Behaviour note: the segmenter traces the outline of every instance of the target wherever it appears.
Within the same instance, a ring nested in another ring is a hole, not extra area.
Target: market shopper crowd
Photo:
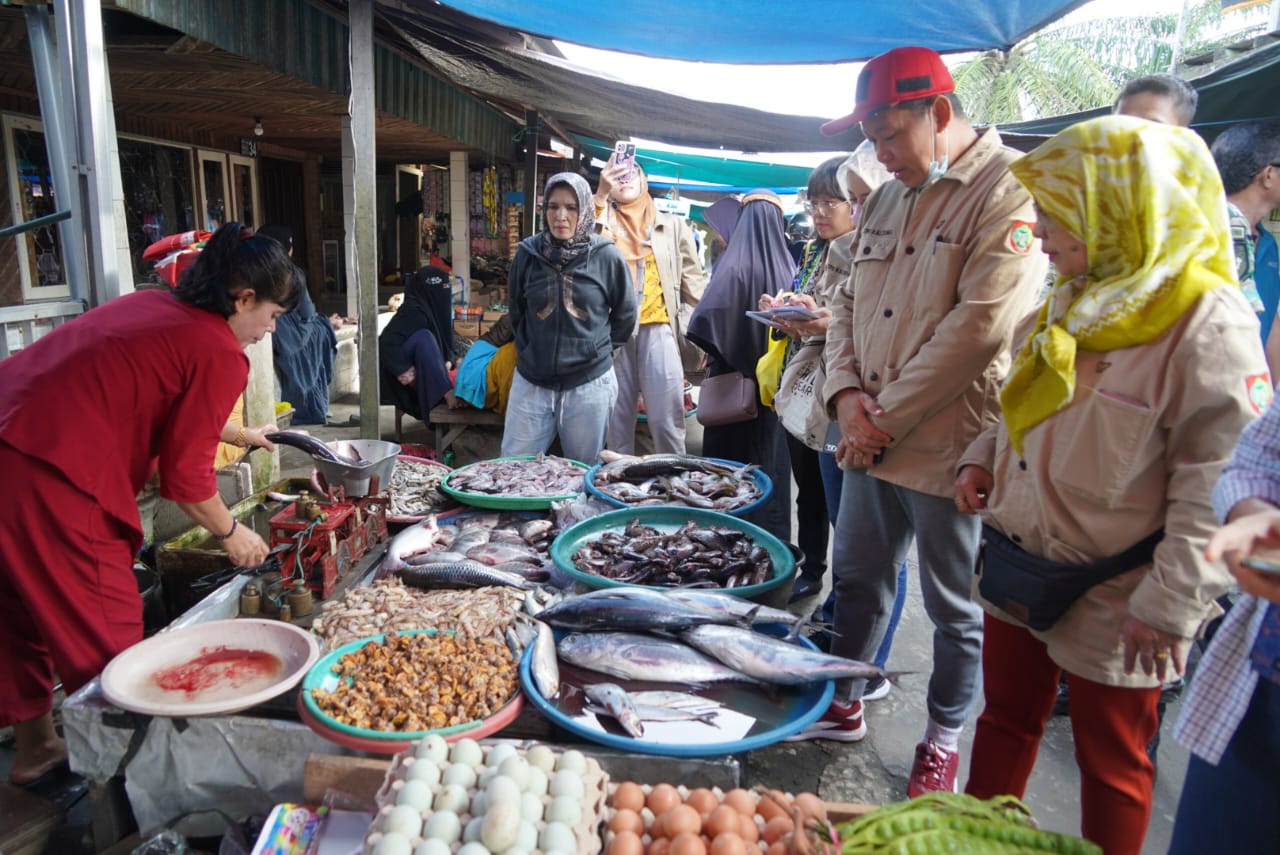
[[[411,279],[407,299],[381,338],[383,397],[422,419],[440,402],[498,406],[505,414],[502,455],[545,453],[556,441],[567,458],[594,462],[604,448],[633,454],[639,399],[657,452],[685,452],[684,342],[705,352],[703,454],[761,466],[775,489],[747,518],[805,552],[796,598],[822,590],[830,545],[831,596],[819,612],[833,654],[885,665],[908,582],[906,556],[914,543],[925,610],[933,626],[927,722],[913,756],[906,795],[957,790],[962,727],[980,706],[966,791],[981,797],[1024,793],[1063,674],[1068,676],[1084,835],[1110,853],[1139,853],[1150,817],[1155,770],[1146,746],[1159,731],[1161,686],[1185,674],[1192,645],[1231,606],[1199,664],[1175,735],[1194,751],[1175,827],[1174,852],[1267,850],[1280,787],[1280,584],[1252,554],[1280,547],[1280,416],[1270,407],[1277,356],[1275,241],[1259,222],[1280,203],[1280,122],[1229,128],[1210,148],[1190,129],[1195,93],[1175,78],[1145,78],[1124,87],[1112,115],[1075,124],[1025,156],[1004,145],[997,130],[971,125],[939,54],[909,46],[873,58],[859,74],[854,112],[823,127],[830,134],[859,125],[867,142],[813,170],[805,204],[818,234],[795,263],[779,196],[761,188],[708,213],[724,246],[708,276],[688,223],[656,209],[643,168],[608,160],[594,192],[582,175],[561,172],[546,180],[543,230],[519,243],[509,274],[507,327],[454,376],[447,273],[429,266]],[[32,486],[0,495],[0,632],[10,653],[0,667],[0,725],[14,725],[19,751],[10,780],[26,784],[66,758],[49,714],[54,674],[72,691],[142,634],[131,570],[139,540],[132,498],[158,465],[162,491],[214,534],[237,564],[258,564],[267,550],[219,501],[208,461],[247,375],[242,347],[261,338],[298,299],[297,275],[281,247],[231,224],[219,230],[176,290],[121,297],[0,364],[0,466]],[[846,680],[823,717],[794,738],[857,742],[867,734],[863,703],[888,693],[888,683]],[[745,315],[783,307],[809,313],[768,326]],[[109,373],[134,378],[123,394],[99,395]],[[72,511],[87,522],[69,535],[48,522]],[[506,364],[509,388],[498,392],[485,367]],[[800,526],[791,533],[792,476]]]

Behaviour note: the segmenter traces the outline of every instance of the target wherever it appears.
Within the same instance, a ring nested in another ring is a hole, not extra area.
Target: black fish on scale
[[[355,461],[341,457],[335,450],[322,441],[310,435],[292,431],[278,431],[265,434],[265,438],[274,443],[286,445],[296,448],[312,456],[337,464],[350,466],[359,464]]]
[[[674,532],[662,532],[632,519],[622,531],[607,531],[594,541],[579,548],[572,557],[578,570],[626,584],[666,587],[701,587],[726,589],[759,584],[771,577],[772,561],[767,550],[757,544],[744,532],[732,528],[703,526],[691,521]]]

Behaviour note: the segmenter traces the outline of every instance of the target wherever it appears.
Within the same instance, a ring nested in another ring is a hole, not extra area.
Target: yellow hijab
[[[1073,125],[1009,166],[1043,211],[1087,245],[1090,270],[1083,278],[1058,278],[1040,311],[1037,325],[1015,359],[999,397],[1014,451],[1021,453],[1024,433],[1072,402],[1075,386],[1075,356],[1078,349],[1103,353],[1156,340],[1208,291],[1234,281],[1225,196],[1216,167],[1204,142],[1193,131],[1125,116],[1107,116]]]

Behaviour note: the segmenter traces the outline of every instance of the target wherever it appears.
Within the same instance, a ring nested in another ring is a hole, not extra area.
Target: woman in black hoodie
[[[409,278],[406,284],[405,300],[379,336],[380,374],[380,397],[383,402],[395,405],[415,418],[425,422],[431,409],[443,400],[454,407],[453,386],[448,371],[452,366],[454,352],[451,322],[451,287],[448,274],[439,268],[428,265]]]
[[[558,434],[563,454],[572,459],[594,463],[604,445],[606,425],[618,392],[611,353],[629,340],[636,322],[636,307],[625,260],[612,241],[594,234],[594,209],[587,181],[573,173],[558,173],[547,181],[544,194],[544,231],[521,242],[511,267],[509,278],[509,310],[519,354],[504,426],[502,455],[536,454],[547,450]]]

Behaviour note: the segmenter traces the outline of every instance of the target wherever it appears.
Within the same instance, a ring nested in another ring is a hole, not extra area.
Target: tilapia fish
[[[504,586],[527,589],[532,583],[520,575],[503,571],[475,561],[413,565],[396,571],[396,575],[407,585],[424,589],[443,589],[474,588],[490,586]]]
[[[696,605],[671,599],[662,591],[633,587],[623,587],[598,590],[568,598],[542,611],[538,617],[552,626],[577,631],[597,631],[634,632],[664,630],[673,632],[706,623],[738,623],[741,619],[723,612],[718,614]]]
[[[448,478],[448,486],[460,492],[516,497],[533,497],[556,496],[579,493],[584,490],[584,468],[567,459],[539,454],[536,458],[527,460],[503,459],[479,462],[455,471]]]
[[[612,632],[608,633],[571,633],[560,640],[556,647],[560,658],[571,664],[620,679],[687,684],[705,684],[730,681],[760,684],[760,681],[732,669],[682,643],[635,633]]]
[[[675,586],[694,586],[718,588],[732,588],[760,584],[770,577],[773,569],[772,559],[765,548],[756,544],[746,532],[728,527],[709,527],[690,521],[675,531],[662,531],[633,520],[621,530],[605,531],[596,539],[579,547],[573,555],[573,562],[579,570],[628,584],[668,587]]]
[[[609,683],[585,684],[582,689],[590,702],[599,708],[603,708],[609,716],[615,719],[630,736],[637,738],[643,737],[644,731],[640,716],[633,701],[625,690],[615,684]]]
[[[730,668],[768,683],[794,685],[834,679],[883,677],[893,679],[906,672],[887,672],[874,664],[833,656],[809,649],[741,627],[703,625],[681,632],[681,639]]]
[[[642,457],[623,457],[602,465],[594,475],[595,487],[612,498],[630,505],[671,504],[728,512],[745,506],[759,499],[764,493],[752,474],[757,466],[730,465],[690,455],[656,454]]]
[[[431,551],[437,542],[439,530],[435,516],[429,516],[422,521],[409,526],[393,537],[379,568],[380,575],[399,570],[407,566],[412,559]]]

